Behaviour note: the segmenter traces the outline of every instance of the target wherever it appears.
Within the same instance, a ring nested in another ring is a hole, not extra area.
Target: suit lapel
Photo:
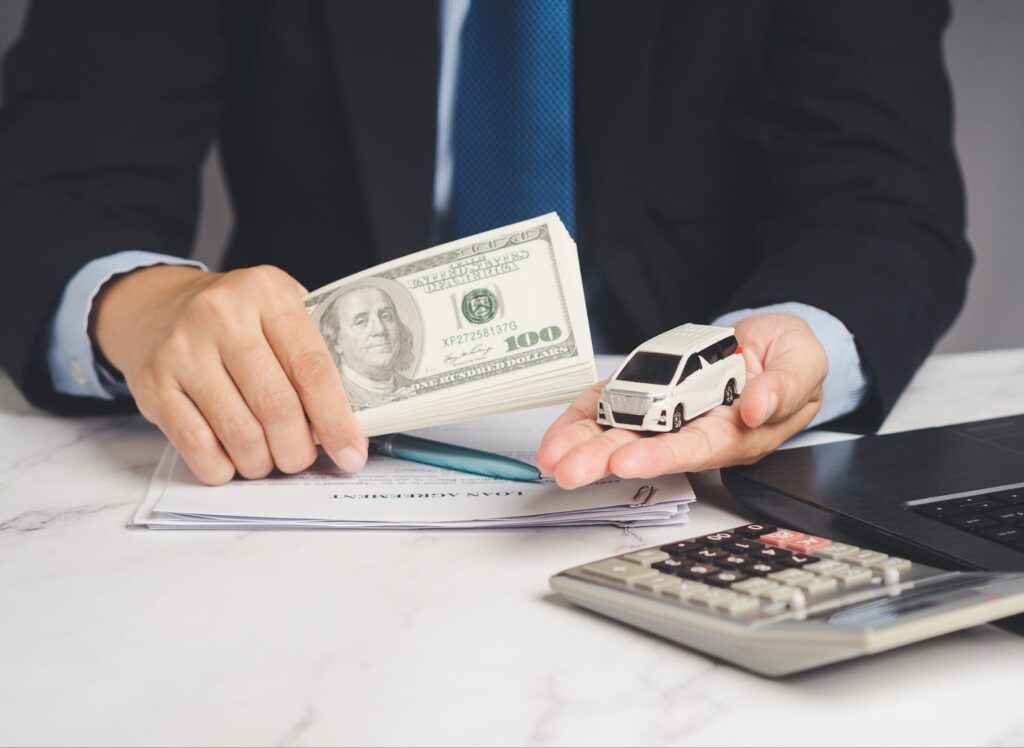
[[[385,261],[429,246],[433,218],[432,203],[436,132],[436,108],[439,44],[437,4],[435,0],[410,2],[334,2],[327,0],[324,5],[333,58],[352,133],[355,158],[359,167],[378,258]]]

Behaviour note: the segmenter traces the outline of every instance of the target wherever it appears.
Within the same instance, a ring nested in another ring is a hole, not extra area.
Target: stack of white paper
[[[276,475],[263,480],[236,480],[225,486],[211,488],[198,483],[174,452],[168,448],[131,523],[152,528],[246,529],[269,528],[454,528],[613,524],[653,525],[685,522],[694,495],[685,475],[673,475],[651,480],[622,480],[611,478],[575,491],[563,491],[549,479],[535,483],[507,481],[445,470],[403,460],[372,456],[365,469],[355,476],[342,473],[324,456],[310,470],[295,476]],[[504,454],[530,463],[545,428],[561,410],[551,407],[414,432],[423,437]],[[649,484],[654,491],[640,491]]]

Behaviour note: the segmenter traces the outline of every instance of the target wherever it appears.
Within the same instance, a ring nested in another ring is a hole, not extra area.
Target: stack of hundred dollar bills
[[[305,300],[306,309],[318,325],[339,370],[349,401],[367,436],[426,427],[568,401],[595,382],[594,360],[576,245],[557,215],[553,213],[414,253],[345,278],[312,292]]]

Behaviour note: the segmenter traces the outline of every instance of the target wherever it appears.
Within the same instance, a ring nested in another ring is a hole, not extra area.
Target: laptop
[[[740,466],[722,470],[722,481],[735,497],[759,517],[771,519],[780,525],[854,544],[867,540],[878,548],[942,568],[955,569],[1024,571],[1024,414],[1001,418],[857,439],[775,452],[753,466]]]

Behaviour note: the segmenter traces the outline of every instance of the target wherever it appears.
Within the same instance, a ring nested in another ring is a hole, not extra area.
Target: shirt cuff
[[[853,335],[842,322],[832,315],[816,307],[796,302],[786,302],[752,309],[744,309],[728,313],[715,320],[713,324],[721,326],[733,326],[743,318],[762,313],[788,313],[802,318],[810,327],[825,350],[828,361],[828,371],[822,387],[822,406],[808,428],[839,418],[854,411],[862,404],[869,385],[869,378],[862,365]]]
[[[66,285],[51,324],[47,357],[51,380],[55,390],[62,394],[108,400],[129,394],[126,385],[96,362],[88,329],[88,325],[93,301],[102,286],[114,276],[152,265],[186,265],[208,270],[202,263],[173,256],[141,251],[124,251],[90,261],[79,270]]]

